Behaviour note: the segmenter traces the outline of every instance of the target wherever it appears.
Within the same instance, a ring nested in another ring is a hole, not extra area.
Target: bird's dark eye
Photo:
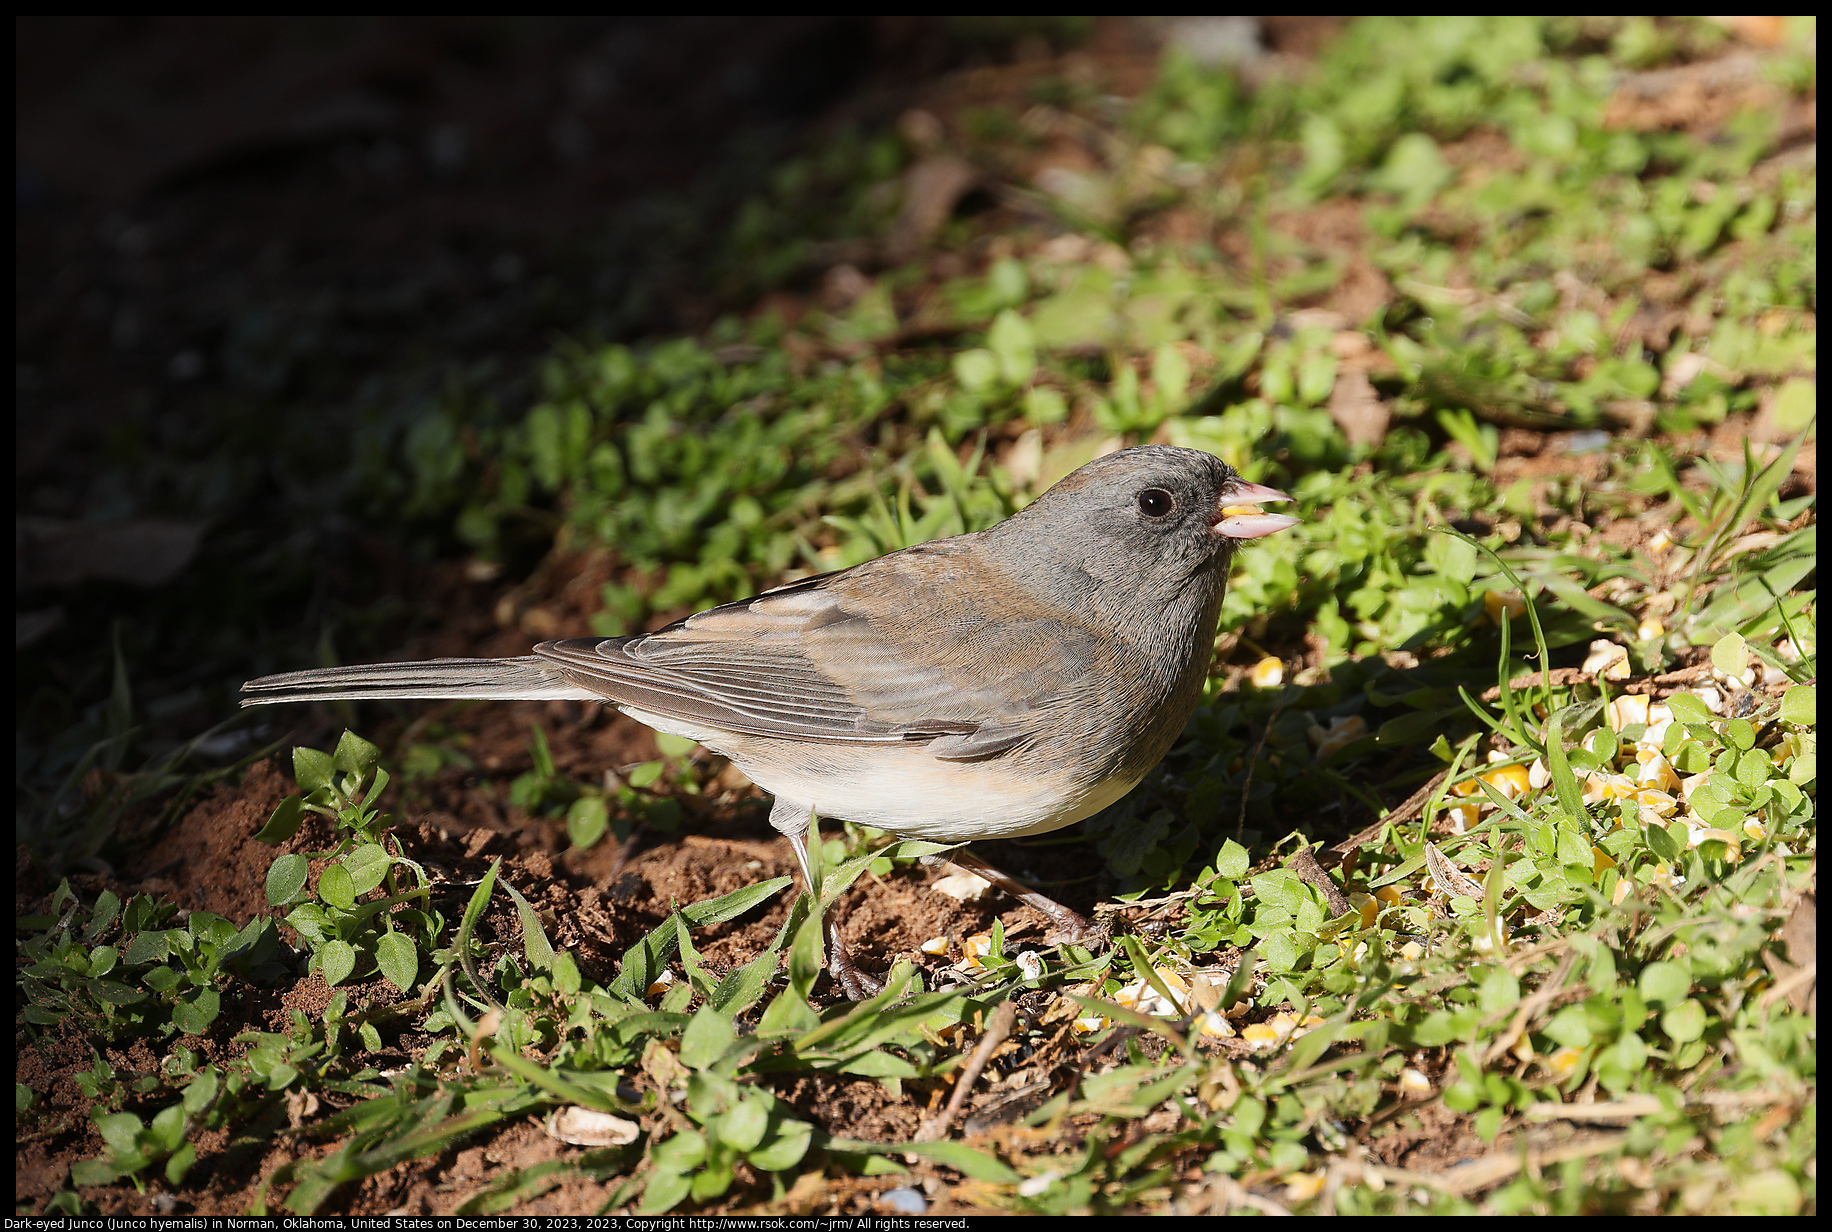
[[[1174,507],[1174,499],[1170,493],[1160,488],[1148,488],[1138,493],[1137,500],[1140,509],[1147,517],[1160,518],[1167,516]]]

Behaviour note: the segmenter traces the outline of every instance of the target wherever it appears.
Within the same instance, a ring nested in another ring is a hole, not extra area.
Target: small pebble
[[[920,1215],[927,1211],[927,1200],[919,1190],[907,1186],[887,1191],[880,1195],[880,1203],[897,1214],[912,1215]]]

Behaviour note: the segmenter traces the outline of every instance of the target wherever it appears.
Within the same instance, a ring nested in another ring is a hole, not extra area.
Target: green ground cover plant
[[[827,1210],[881,1177],[958,1205],[1030,1213],[1806,1213],[1817,1209],[1815,960],[1789,922],[1811,908],[1816,862],[1816,494],[1799,476],[1816,443],[1816,172],[1782,143],[1783,116],[1815,89],[1814,23],[1798,21],[1739,78],[1748,95],[1707,133],[1629,114],[1648,77],[1726,55],[1718,26],[1646,19],[1367,19],[1353,22],[1305,68],[1254,83],[1171,50],[1150,88],[1126,103],[1047,81],[994,117],[952,117],[951,148],[1000,189],[997,208],[946,222],[920,257],[847,262],[857,284],[798,316],[735,308],[702,336],[556,347],[523,406],[452,396],[370,427],[349,452],[350,509],[434,526],[481,563],[501,562],[529,536],[616,553],[593,624],[606,635],[1005,517],[1098,450],[1151,439],[1203,449],[1294,496],[1301,524],[1244,552],[1227,597],[1212,689],[1182,741],[1138,791],[1054,842],[1088,844],[1118,903],[1110,947],[1033,951],[994,929],[890,969],[882,995],[855,1006],[817,994],[824,913],[861,876],[894,877],[931,848],[851,827],[820,850],[821,885],[742,966],[709,967],[694,938],[794,891],[785,877],[688,904],[599,970],[551,942],[540,912],[497,866],[461,892],[423,864],[390,816],[462,749],[434,737],[388,753],[349,732],[332,752],[292,750],[296,786],[258,837],[283,844],[310,821],[331,845],[276,855],[264,887],[274,914],[238,922],[66,887],[21,927],[16,986],[23,1032],[75,1032],[95,1053],[84,1087],[105,1152],[76,1166],[53,1207],[74,1213],[112,1185],[185,1187],[202,1136],[295,1139],[297,1158],[263,1178],[255,1212],[334,1212],[368,1179],[527,1120],[578,1148],[463,1195],[458,1213],[510,1211],[583,1177],[602,1211]],[[890,230],[920,144],[891,132],[849,135],[788,165],[740,212],[713,261],[752,302]],[[568,780],[537,729],[528,772],[499,791],[527,815],[560,816],[576,849],[679,826],[712,777],[683,740],[603,783]],[[911,1102],[980,1081],[996,1107],[971,1129],[871,1142],[811,1115],[796,1086],[844,1075]],[[324,1013],[201,1051],[228,999],[314,973],[334,992]],[[157,1070],[125,1076],[102,1053],[129,1038],[161,1050]],[[1050,168],[1049,151],[1073,138],[1094,165]],[[1335,216],[1354,218],[1354,252],[1320,238]],[[405,1031],[416,1043],[402,1065],[375,1061]],[[40,1093],[18,1086],[18,1116],[32,1125]],[[1373,296],[1336,295],[1352,265]]]

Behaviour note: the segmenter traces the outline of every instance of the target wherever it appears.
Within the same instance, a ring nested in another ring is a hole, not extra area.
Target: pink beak
[[[1214,533],[1234,539],[1248,539],[1266,536],[1298,524],[1299,519],[1287,515],[1241,510],[1239,506],[1253,506],[1268,501],[1291,501],[1292,497],[1280,491],[1237,478],[1222,488],[1219,494],[1217,519],[1213,524]]]

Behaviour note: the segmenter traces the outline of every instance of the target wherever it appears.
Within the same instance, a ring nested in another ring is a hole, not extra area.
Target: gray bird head
[[[1122,450],[1094,460],[1062,479],[1025,509],[985,533],[985,546],[1008,568],[1039,583],[1053,573],[1049,590],[1080,589],[1091,579],[1096,586],[1121,585],[1137,588],[1140,597],[1181,593],[1198,574],[1223,574],[1239,541],[1266,535],[1295,524],[1298,519],[1248,508],[1263,501],[1291,499],[1277,490],[1247,482],[1218,458],[1198,450],[1156,445]]]

